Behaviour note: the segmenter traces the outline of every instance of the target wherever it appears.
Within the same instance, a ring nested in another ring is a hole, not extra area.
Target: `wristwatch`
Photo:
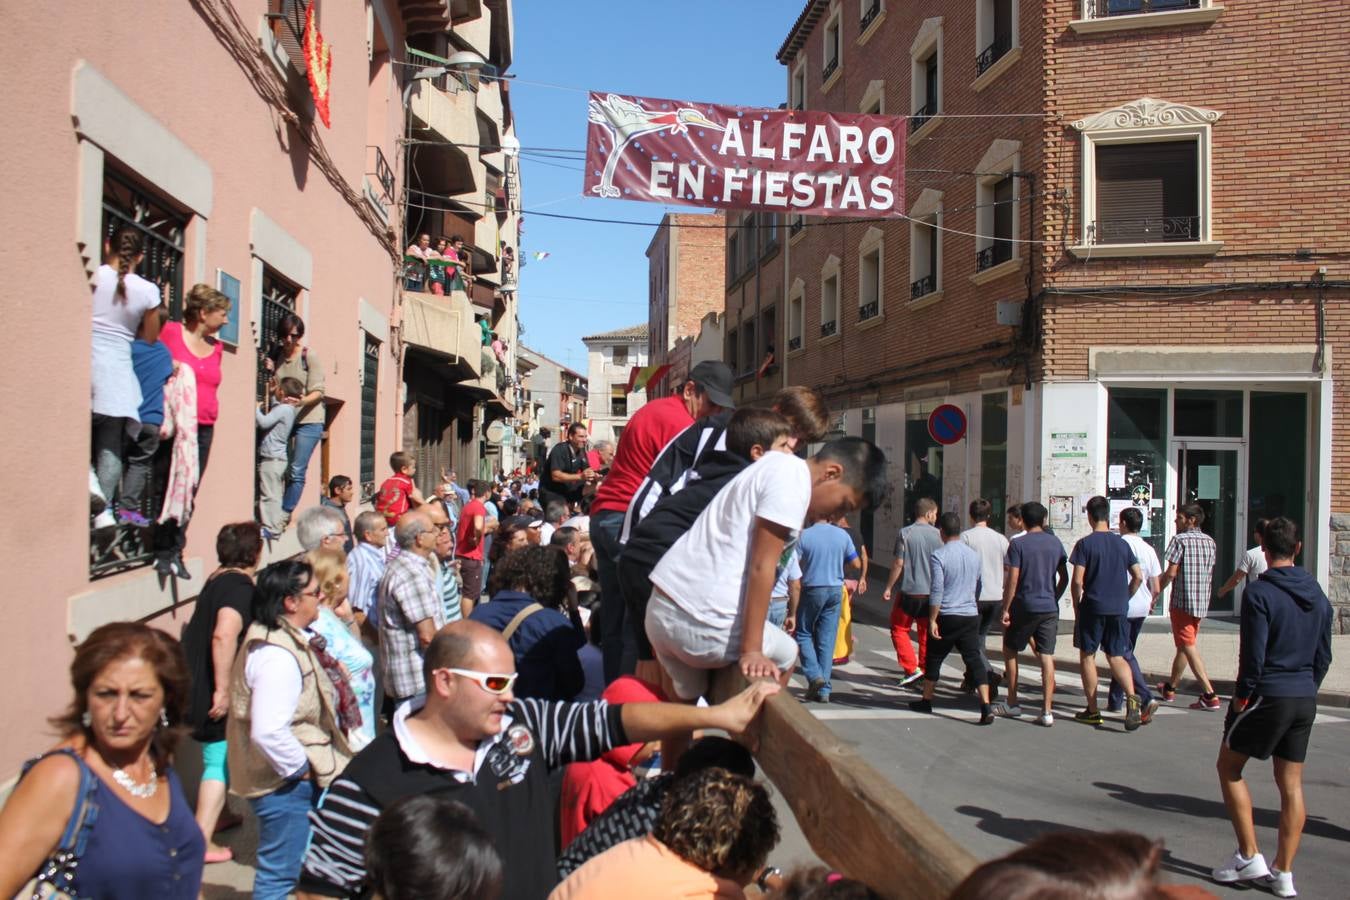
[[[782,871],[779,867],[773,866],[767,866],[760,872],[755,881],[756,886],[763,892],[767,893],[769,890],[768,880],[771,878],[780,878],[782,875]]]

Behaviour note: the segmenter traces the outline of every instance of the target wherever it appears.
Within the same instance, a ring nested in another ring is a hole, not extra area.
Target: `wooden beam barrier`
[[[890,900],[943,900],[979,863],[936,824],[909,797],[841,741],[786,690],[766,700],[751,738],[756,761],[785,799],[812,848],[820,859],[844,874],[859,879]],[[718,671],[713,683],[714,703],[734,695],[748,684],[735,666]]]

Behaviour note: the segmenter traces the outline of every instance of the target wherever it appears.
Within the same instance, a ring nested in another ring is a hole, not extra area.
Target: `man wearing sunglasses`
[[[311,815],[312,834],[301,877],[299,897],[357,896],[367,887],[363,849],[368,830],[383,809],[407,795],[441,793],[470,807],[493,840],[504,864],[503,898],[543,898],[558,882],[553,851],[554,799],[549,774],[572,762],[592,761],[615,746],[657,740],[698,729],[720,729],[734,734],[746,731],[765,698],[780,690],[777,684],[761,681],[724,703],[709,707],[664,703],[567,703],[515,698],[512,691],[516,675],[513,653],[497,630],[467,619],[441,629],[427,650],[423,668],[427,699],[402,705],[389,728],[358,754]]]

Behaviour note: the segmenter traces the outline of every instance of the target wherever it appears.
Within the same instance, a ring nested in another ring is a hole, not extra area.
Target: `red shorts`
[[[1175,608],[1170,608],[1169,613],[1175,645],[1179,649],[1186,646],[1195,646],[1198,632],[1202,619]]]

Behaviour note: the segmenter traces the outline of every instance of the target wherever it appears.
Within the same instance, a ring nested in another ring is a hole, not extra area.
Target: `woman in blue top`
[[[376,684],[373,669],[374,658],[355,632],[355,615],[349,600],[349,579],[345,556],[340,549],[322,547],[307,554],[306,559],[313,568],[323,595],[318,618],[310,628],[326,640],[328,651],[344,668],[361,713],[362,723],[346,734],[352,752],[359,750],[374,739],[376,716],[375,702]]]
[[[70,673],[75,695],[66,713],[52,720],[65,739],[28,768],[0,815],[0,896],[14,896],[36,873],[56,873],[48,879],[54,888],[74,896],[118,900],[150,897],[193,900],[201,887],[205,841],[172,766],[172,751],[180,735],[190,684],[180,644],[162,632],[139,623],[118,622],[98,627],[77,649]],[[76,812],[84,812],[77,866],[57,855],[69,820]]]

